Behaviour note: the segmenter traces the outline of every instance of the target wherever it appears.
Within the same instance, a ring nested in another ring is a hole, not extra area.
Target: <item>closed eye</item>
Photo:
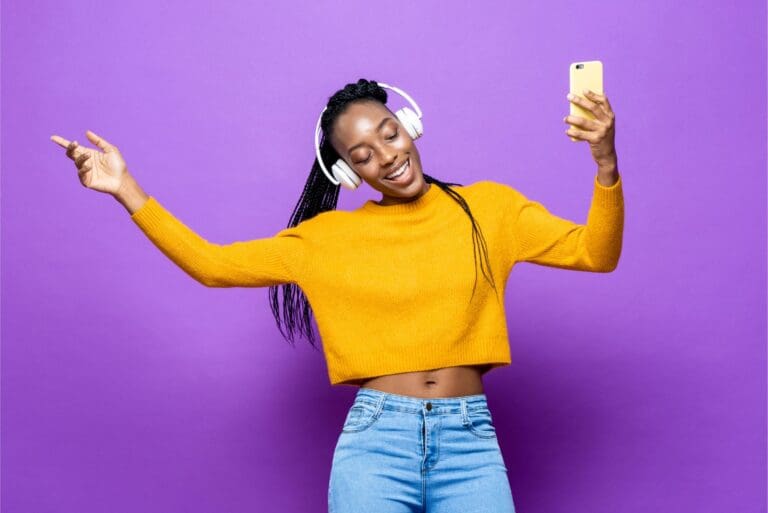
[[[397,129],[393,135],[386,138],[388,140],[394,140],[399,134],[399,129]],[[356,162],[355,164],[365,164],[370,161],[370,154],[366,160]]]

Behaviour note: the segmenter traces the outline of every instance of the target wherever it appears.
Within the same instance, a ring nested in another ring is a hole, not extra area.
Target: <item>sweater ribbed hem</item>
[[[365,351],[347,349],[342,356],[337,350],[326,349],[325,354],[328,365],[328,374],[331,385],[342,384],[347,381],[364,379],[376,376],[414,372],[446,367],[491,364],[495,367],[511,364],[511,355],[509,341],[507,336],[480,338],[465,342],[448,353],[438,353],[420,348],[414,348],[406,354],[394,355],[371,350]]]

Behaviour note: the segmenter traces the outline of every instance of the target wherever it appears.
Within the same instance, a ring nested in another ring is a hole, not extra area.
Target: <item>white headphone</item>
[[[330,181],[335,185],[342,184],[346,189],[354,190],[359,186],[362,180],[347,162],[340,158],[332,165],[333,176],[329,173],[324,164],[321,157],[319,145],[320,127],[322,116],[327,108],[326,106],[321,113],[316,125],[315,138],[315,149],[318,162],[323,171]],[[407,99],[414,108],[416,112],[406,106],[396,112],[396,117],[403,126],[412,139],[418,139],[423,133],[423,125],[421,120],[422,112],[414,100],[406,93],[400,89],[380,82],[376,82],[379,86],[393,90]]]

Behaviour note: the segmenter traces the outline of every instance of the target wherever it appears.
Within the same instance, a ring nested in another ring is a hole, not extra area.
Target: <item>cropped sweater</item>
[[[482,234],[490,268],[479,248],[484,243],[473,235],[471,220],[463,208],[434,183],[422,196],[410,202],[384,206],[370,200],[352,211],[330,210],[277,232],[274,236],[219,244],[207,241],[175,217],[152,195],[131,217],[156,247],[191,277],[207,287],[265,287],[288,283],[298,284],[306,296],[316,319],[331,384],[354,385],[369,377],[461,365],[483,365],[483,372],[511,363],[504,300],[506,280],[518,261],[578,271],[609,272],[616,268],[621,252],[624,220],[624,204],[621,178],[611,186],[602,186],[595,175],[593,194],[586,224],[579,224],[555,215],[511,186],[489,180],[451,187],[465,199]],[[483,275],[492,275],[495,289]]]

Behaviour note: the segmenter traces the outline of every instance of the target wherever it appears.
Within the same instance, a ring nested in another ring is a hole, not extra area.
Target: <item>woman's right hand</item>
[[[128,174],[126,163],[117,147],[109,143],[88,129],[86,137],[102,151],[78,145],[77,141],[69,141],[56,135],[51,136],[51,140],[66,149],[66,155],[73,160],[78,171],[78,176],[82,185],[88,188],[113,195],[117,194]]]

